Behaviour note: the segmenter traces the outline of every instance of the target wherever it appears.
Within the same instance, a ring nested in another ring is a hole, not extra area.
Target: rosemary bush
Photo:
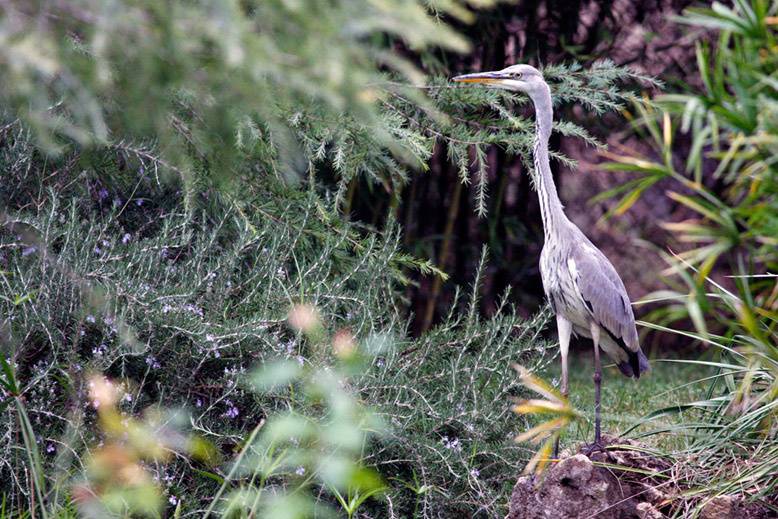
[[[473,300],[469,315],[455,315],[432,333],[415,341],[407,340],[395,293],[404,269],[414,264],[397,250],[397,232],[363,234],[343,223],[315,193],[257,188],[239,207],[212,190],[201,202],[202,208],[187,214],[183,195],[158,186],[147,172],[125,190],[104,188],[97,177],[62,177],[54,181],[20,169],[13,189],[4,192],[6,207],[14,207],[13,200],[28,200],[7,215],[2,240],[6,346],[9,350],[45,467],[56,466],[60,472],[46,472],[46,488],[65,485],[58,493],[65,500],[69,474],[76,474],[89,446],[100,439],[86,385],[90,373],[99,372],[123,381],[119,408],[130,416],[150,407],[185,408],[191,417],[191,430],[215,445],[226,457],[262,419],[289,408],[316,416],[315,406],[298,394],[257,395],[244,385],[244,374],[258,362],[281,358],[324,367],[333,356],[318,354],[284,323],[289,309],[299,301],[317,307],[333,332],[345,327],[376,353],[380,344],[392,346],[352,382],[355,393],[381,417],[389,429],[363,455],[363,463],[373,467],[392,485],[388,495],[396,512],[442,517],[455,512],[499,516],[513,471],[527,455],[510,441],[520,424],[509,415],[509,396],[519,393],[509,362],[522,358],[539,360],[545,343],[538,336],[547,318],[541,315],[526,324],[507,307],[485,322],[476,314]],[[206,507],[222,468],[172,460],[149,467],[171,502],[193,513]],[[12,507],[27,507],[31,487],[24,480],[27,463],[17,446],[15,418],[7,413],[2,444],[4,492]]]

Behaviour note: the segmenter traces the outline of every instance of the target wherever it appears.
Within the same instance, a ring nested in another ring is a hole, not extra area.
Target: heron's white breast
[[[584,303],[576,284],[576,278],[580,275],[574,259],[570,256],[564,257],[557,248],[552,245],[544,248],[541,255],[540,268],[545,292],[552,303],[556,312],[563,316],[576,326],[584,330],[588,330],[591,316]]]

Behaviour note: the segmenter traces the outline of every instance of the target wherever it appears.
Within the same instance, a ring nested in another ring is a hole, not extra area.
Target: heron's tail
[[[618,367],[623,374],[628,377],[640,378],[640,375],[645,372],[650,371],[650,365],[648,360],[644,353],[639,348],[636,353],[625,348],[624,349],[628,354],[628,361],[618,363]]]
[[[623,338],[614,336],[607,328],[601,327],[607,334],[600,340],[600,345],[616,363],[622,374],[628,377],[639,378],[641,374],[650,370],[650,365],[648,360],[637,343],[636,350],[631,349],[625,342]]]

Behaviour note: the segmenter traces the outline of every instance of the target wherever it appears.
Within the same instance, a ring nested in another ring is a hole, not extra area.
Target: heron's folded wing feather
[[[621,339],[628,348],[635,352],[640,350],[634,316],[629,298],[623,283],[615,269],[605,256],[591,244],[583,243],[573,249],[570,258],[574,263],[575,271],[571,273],[580,294],[590,312],[598,324],[605,328],[614,338]]]

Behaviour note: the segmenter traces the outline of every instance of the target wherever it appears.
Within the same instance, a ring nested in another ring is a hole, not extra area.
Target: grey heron
[[[519,64],[498,71],[461,75],[452,79],[457,82],[475,83],[489,87],[525,93],[530,97],[535,107],[536,130],[533,152],[534,156],[533,177],[539,200],[544,231],[544,244],[540,258],[540,270],[545,293],[556,316],[561,356],[562,372],[561,393],[568,396],[568,356],[571,334],[592,339],[594,347],[595,419],[595,436],[593,448],[601,448],[600,402],[601,380],[600,348],[613,360],[625,376],[637,378],[650,367],[646,357],[641,350],[630,300],[620,276],[607,258],[564,213],[550,169],[548,142],[552,129],[553,117],[552,100],[549,87],[540,72],[532,66]]]

